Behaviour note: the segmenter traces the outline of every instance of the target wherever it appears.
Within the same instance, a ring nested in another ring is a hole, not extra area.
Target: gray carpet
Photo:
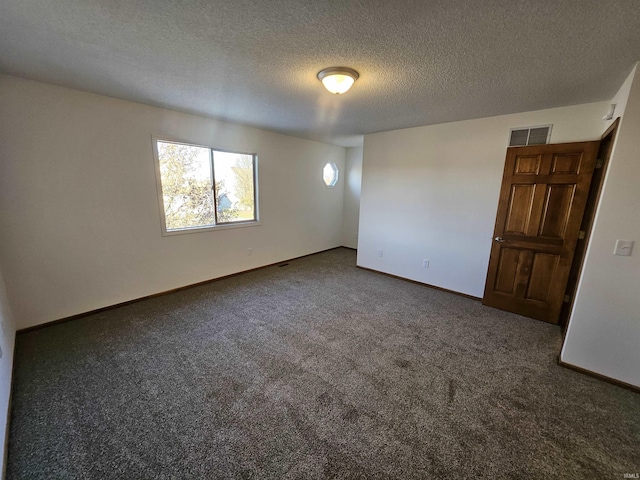
[[[640,395],[558,366],[556,360],[561,344],[560,328],[482,306],[479,302],[354,267],[355,251],[337,249],[175,293],[18,336],[7,475],[9,479],[184,479],[190,478],[287,479],[490,479],[622,479],[624,473],[640,472]]]

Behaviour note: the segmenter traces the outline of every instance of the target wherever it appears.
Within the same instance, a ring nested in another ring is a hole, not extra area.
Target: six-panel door
[[[599,141],[577,143],[508,148],[507,153],[483,302],[487,305],[553,323],[558,322],[577,239],[596,159]]]

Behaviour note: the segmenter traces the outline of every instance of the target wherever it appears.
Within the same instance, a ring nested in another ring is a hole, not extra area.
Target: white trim
[[[249,227],[262,226],[262,222],[256,221],[243,221],[245,222],[227,223],[222,224],[198,227],[191,227],[183,229],[178,229],[166,231],[161,236],[171,236],[194,233],[205,232],[219,230],[241,228]]]
[[[154,165],[155,175],[156,173],[156,183],[158,204],[159,208],[159,212],[161,223],[161,234],[164,236],[167,232],[166,226],[166,222],[163,198],[161,176],[157,143],[160,138],[152,134],[152,149]]]
[[[336,163],[334,162],[328,162],[323,165],[321,172],[321,179],[326,188],[335,188],[337,185],[340,179],[340,170]],[[335,174],[335,181],[331,184],[327,184],[324,179],[324,169],[328,165],[333,165],[333,167]]]

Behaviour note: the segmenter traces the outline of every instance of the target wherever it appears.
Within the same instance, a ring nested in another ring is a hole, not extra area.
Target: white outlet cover
[[[623,256],[631,256],[633,248],[635,242],[630,240],[622,240],[618,239],[615,244],[614,255]]]

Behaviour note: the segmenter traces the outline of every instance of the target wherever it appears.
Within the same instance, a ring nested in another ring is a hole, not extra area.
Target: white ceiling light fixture
[[[318,73],[317,77],[323,84],[328,91],[334,94],[342,94],[349,90],[353,84],[359,77],[359,73],[351,68],[345,67],[331,67],[324,69]]]

